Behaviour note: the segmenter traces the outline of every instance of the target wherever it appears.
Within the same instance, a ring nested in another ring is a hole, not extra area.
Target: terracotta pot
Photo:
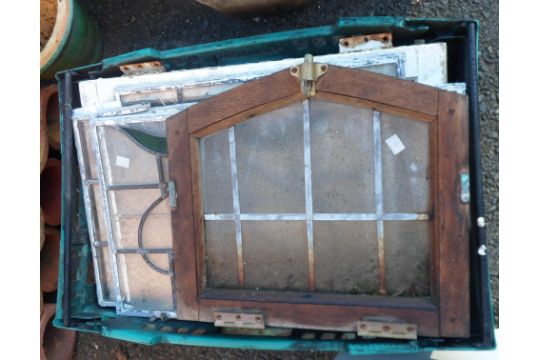
[[[56,226],[61,224],[61,192],[62,188],[61,177],[61,161],[53,158],[49,158],[45,167],[41,174],[40,189],[40,203],[43,211],[45,223],[51,226]]]
[[[44,302],[43,299],[43,293],[40,287],[40,317],[43,313]]]
[[[45,121],[47,129],[46,129],[48,140],[48,146],[55,150],[60,150],[60,121],[59,104],[57,84],[53,84],[41,89],[40,95],[40,105],[41,107],[40,118],[42,125]]]
[[[49,148],[48,137],[46,117],[42,115],[40,115],[40,173],[42,172],[44,168],[48,158],[48,152]],[[43,109],[41,109],[42,111],[43,113]]]
[[[40,207],[40,251],[43,247],[43,246],[45,239],[45,223],[43,211]]]
[[[55,315],[56,309],[56,305],[52,304],[45,304],[40,320],[40,360],[67,360],[72,358],[74,352],[76,341],[76,332],[53,327],[52,321]]]
[[[45,242],[40,254],[40,280],[42,291],[47,292],[52,292],[57,289],[58,281],[58,273],[60,249],[60,231],[55,228],[46,228],[45,233]]]

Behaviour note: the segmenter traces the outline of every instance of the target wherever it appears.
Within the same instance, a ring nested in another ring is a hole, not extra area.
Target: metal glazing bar
[[[312,213],[312,220],[317,221],[375,221],[379,220],[390,221],[417,221],[430,220],[429,214],[425,213],[389,213],[379,216],[375,213]],[[243,221],[307,221],[307,214],[293,213],[284,213],[280,214],[268,213],[259,213],[255,214],[249,213],[241,213],[238,218]],[[223,214],[205,214],[203,218],[207,221],[235,221],[235,214],[229,213]]]
[[[161,188],[159,183],[157,184],[126,184],[112,185],[108,185],[106,186],[106,190],[131,190],[152,189],[157,189]]]
[[[239,220],[248,221],[306,221],[306,214],[264,214],[239,214],[238,216]],[[205,220],[225,220],[230,221],[235,220],[235,214],[205,214]]]
[[[317,213],[313,215],[314,220],[319,221],[373,221],[377,220],[377,215],[373,213],[349,213],[345,214],[339,213]]]
[[[103,306],[105,302],[103,291],[103,285],[101,277],[102,268],[98,256],[97,250],[95,247],[101,242],[97,238],[96,223],[94,217],[94,213],[91,205],[90,190],[89,188],[92,183],[89,181],[95,181],[95,185],[99,183],[97,179],[93,180],[87,179],[87,171],[84,159],[83,149],[81,141],[81,136],[79,128],[79,121],[73,121],[73,127],[76,149],[79,162],[85,211],[86,213],[89,232],[89,237],[93,263],[94,267],[94,273],[96,284],[96,291],[98,303]]]
[[[310,136],[310,103],[307,99],[303,101],[303,131],[304,153],[304,166],[305,188],[306,229],[307,233],[308,259],[308,284],[309,290],[315,290],[315,273],[313,235],[313,212],[312,189],[311,153]]]
[[[170,248],[158,248],[150,249],[144,248],[146,249],[136,248],[122,248],[120,249],[116,249],[116,253],[121,254],[141,254],[167,253],[171,253],[174,251]]]
[[[377,230],[378,262],[379,286],[379,292],[382,296],[386,294],[386,281],[385,268],[384,245],[384,223],[382,219],[384,214],[383,209],[383,193],[382,168],[381,130],[380,112],[374,110],[373,115],[374,158],[375,192],[377,223],[376,221]]]
[[[116,304],[116,308],[117,312],[121,310],[122,298],[121,294],[117,260],[116,255],[116,248],[113,238],[114,234],[112,226],[110,210],[106,187],[106,183],[104,173],[104,168],[100,146],[98,130],[98,126],[92,125],[92,142],[94,150],[96,154],[96,158],[98,177],[99,181],[103,208],[106,219],[105,220],[107,227],[106,227],[108,238],[107,240],[109,245],[112,267],[112,276],[115,290]]]
[[[167,185],[164,178],[164,174],[163,167],[162,158],[163,156],[159,154],[156,154],[156,162],[158,173],[159,186],[161,191],[161,196],[164,197],[168,195],[167,189]]]
[[[235,226],[236,244],[237,255],[238,273],[239,283],[242,288],[245,284],[243,255],[242,242],[242,232],[240,214],[239,188],[238,181],[237,169],[236,150],[234,126],[229,129],[228,134],[229,140],[230,162],[233,199],[233,205]]]
[[[166,196],[161,196],[155,200],[144,212],[139,222],[137,237],[137,242],[140,250],[145,250],[144,245],[143,234],[144,226],[145,222],[149,215],[160,203],[166,199]],[[143,252],[141,254],[144,261],[151,269],[161,274],[169,276],[173,276],[173,274],[170,270],[165,270],[160,267],[153,262],[147,255],[148,254]]]
[[[425,213],[391,213],[389,214],[383,214],[380,220],[389,221],[419,221],[430,220],[430,218],[429,214]]]

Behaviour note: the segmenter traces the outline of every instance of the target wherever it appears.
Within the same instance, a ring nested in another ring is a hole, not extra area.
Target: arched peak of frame
[[[367,71],[334,66],[330,66],[326,75],[317,82],[317,91],[316,98],[351,104],[361,104],[385,111],[402,113],[414,118],[424,119],[430,121],[437,117],[439,89],[417,83]]]
[[[439,102],[439,89],[432,87],[363,70],[328,65],[328,71],[317,81],[315,98],[348,105],[368,107],[429,122],[437,118]],[[188,123],[187,128],[189,134],[199,138],[248,119],[253,116],[283,107],[306,98],[302,93],[299,79],[291,75],[290,70],[286,69],[270,75],[244,84],[199,103],[170,118],[168,122],[181,121],[184,117]]]

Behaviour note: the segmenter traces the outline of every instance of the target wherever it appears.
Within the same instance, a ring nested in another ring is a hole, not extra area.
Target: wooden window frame
[[[214,312],[241,308],[262,311],[266,325],[346,331],[355,330],[358,321],[372,317],[393,317],[418,326],[418,335],[433,337],[468,337],[470,320],[469,279],[469,204],[460,202],[461,174],[468,173],[468,120],[467,97],[428,86],[356,69],[328,65],[328,71],[316,82],[316,94],[312,98],[353,106],[361,106],[426,122],[429,126],[430,164],[430,183],[432,226],[430,253],[430,299],[420,298],[328,294],[312,292],[295,292],[207,289],[205,283],[205,245],[199,150],[199,140],[203,137],[245,121],[252,117],[307,99],[301,91],[300,80],[290,74],[288,69],[250,82],[197,104],[167,119],[167,136],[170,179],[175,182],[177,191],[177,207],[172,210],[173,245],[177,312],[179,319],[209,322],[214,322]]]

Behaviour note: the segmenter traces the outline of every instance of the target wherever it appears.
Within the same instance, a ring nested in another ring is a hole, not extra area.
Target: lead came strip
[[[376,212],[377,220],[376,224],[377,228],[378,263],[379,283],[379,292],[382,296],[386,294],[386,283],[384,255],[384,224],[383,220],[384,216],[383,205],[383,194],[382,171],[382,160],[381,137],[381,133],[380,112],[373,110],[373,126],[374,146],[375,164],[374,162]]]
[[[310,290],[315,290],[315,275],[314,256],[313,233],[313,216],[312,193],[312,183],[311,160],[310,137],[310,123],[309,100],[303,100],[303,124],[304,156],[305,195],[307,241],[308,249],[308,285]]]
[[[233,218],[235,222],[236,246],[237,253],[238,273],[239,283],[242,288],[245,284],[244,269],[243,253],[242,244],[242,232],[240,214],[240,208],[238,184],[237,167],[236,154],[235,137],[234,126],[229,129],[228,133],[229,139],[229,143],[231,174],[231,178],[233,197],[233,206],[234,214]]]
[[[387,221],[424,221],[429,220],[429,214],[425,213],[389,213],[379,216],[375,213],[312,213],[312,221],[376,221],[380,219]],[[299,213],[240,213],[238,218],[242,221],[307,221],[307,214]],[[235,221],[235,214],[229,213],[215,213],[213,214],[205,214],[203,218],[207,221]]]

